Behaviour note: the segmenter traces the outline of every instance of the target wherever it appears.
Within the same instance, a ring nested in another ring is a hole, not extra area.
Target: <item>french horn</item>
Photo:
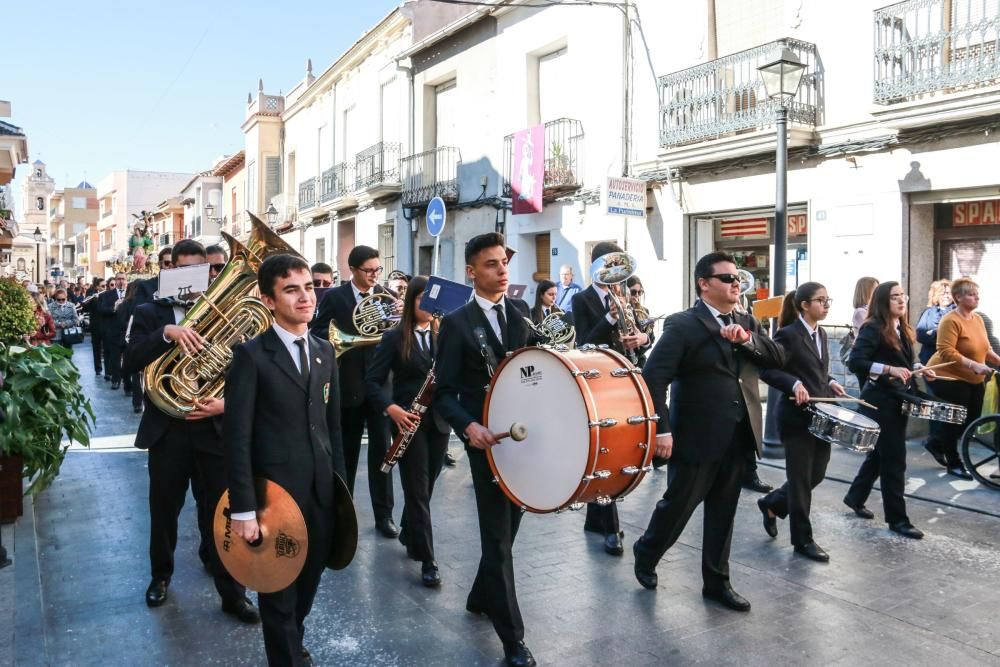
[[[377,292],[365,297],[356,305],[352,315],[352,322],[358,334],[350,334],[338,327],[335,321],[331,321],[328,332],[328,339],[334,347],[336,358],[353,349],[377,344],[381,342],[382,336],[386,331],[398,325],[400,318],[395,312],[397,299],[385,292]]]

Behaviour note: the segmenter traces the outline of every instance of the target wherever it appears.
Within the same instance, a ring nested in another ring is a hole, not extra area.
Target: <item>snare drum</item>
[[[964,424],[967,417],[967,408],[960,405],[914,397],[903,401],[902,406],[902,413],[911,417],[954,424]]]
[[[858,413],[834,404],[817,403],[810,406],[809,410],[813,415],[808,431],[817,438],[862,453],[866,453],[874,449],[881,428],[874,420]]]
[[[590,345],[572,351],[544,347],[523,348],[502,360],[493,377],[484,408],[484,425],[495,431],[506,431],[514,421],[527,427],[527,437],[522,441],[504,440],[486,451],[496,482],[508,498],[527,512],[543,513],[579,508],[588,501],[606,505],[634,490],[651,467],[655,438],[655,421],[652,400],[639,370],[615,351]]]

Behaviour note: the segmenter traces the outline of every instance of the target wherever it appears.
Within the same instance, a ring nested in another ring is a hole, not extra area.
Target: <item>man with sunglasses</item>
[[[388,424],[386,416],[367,396],[365,376],[374,359],[375,345],[366,345],[348,351],[338,358],[340,377],[341,424],[348,485],[353,495],[360,453],[362,434],[367,427],[368,435],[367,463],[369,487],[376,528],[384,536],[389,538],[398,537],[399,531],[392,519],[393,497],[391,473],[382,473],[380,467],[388,445]],[[367,296],[379,293],[392,294],[378,284],[382,269],[379,251],[368,246],[358,245],[347,255],[351,278],[348,283],[329,289],[320,302],[317,314],[310,327],[311,334],[328,341],[331,320],[342,331],[351,335],[359,335],[353,319],[354,308]]]
[[[695,268],[696,291],[700,299],[692,308],[669,316],[642,372],[658,415],[655,455],[668,459],[668,488],[657,504],[644,534],[634,545],[634,576],[645,589],[657,588],[656,564],[679,537],[698,504],[704,502],[704,524],[702,558],[703,596],[736,611],[749,611],[750,603],[732,589],[729,577],[730,544],[748,449],[760,456],[763,427],[758,382],[760,370],[784,366],[784,350],[763,334],[756,319],[735,309],[740,297],[740,286],[734,258],[724,252],[713,252],[699,259]],[[667,388],[671,389],[669,410],[666,402]]]

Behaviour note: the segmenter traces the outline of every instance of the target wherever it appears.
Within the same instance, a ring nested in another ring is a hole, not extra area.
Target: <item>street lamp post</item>
[[[266,220],[269,226],[273,227],[277,222],[278,216],[278,212],[272,201],[269,205],[265,212]]]
[[[45,240],[44,236],[39,227],[37,227],[33,234],[33,237],[36,244],[36,271],[35,282],[40,285],[42,282],[42,267],[40,259],[40,249]]]
[[[785,47],[772,59],[758,68],[762,79],[767,97],[776,101],[775,117],[776,135],[776,191],[774,225],[774,259],[772,263],[774,275],[771,287],[771,296],[784,296],[786,291],[787,249],[787,125],[788,105],[796,95],[804,72],[805,66],[791,49]],[[769,458],[784,458],[784,452],[777,425],[777,409],[782,393],[774,390],[768,392],[764,439],[764,455]],[[772,335],[775,327],[772,321]]]

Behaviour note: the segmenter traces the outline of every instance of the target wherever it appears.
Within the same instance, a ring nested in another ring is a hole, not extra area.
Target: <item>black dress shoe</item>
[[[445,465],[449,467],[454,467],[457,465],[457,461],[453,455],[449,452],[445,453],[444,461]]]
[[[743,488],[760,493],[768,493],[774,490],[772,486],[762,481],[758,476],[754,475],[753,477],[745,479],[743,484]]]
[[[748,612],[751,607],[750,602],[734,591],[731,586],[727,583],[720,589],[703,588],[703,597],[717,602],[733,610],[743,612]]]
[[[114,381],[116,382],[112,382],[111,387],[112,390],[118,390],[120,386],[120,382]]]
[[[312,657],[309,651],[303,647],[300,647],[300,654],[303,660],[303,664],[308,667],[312,667],[314,664]]]
[[[526,646],[522,640],[518,642],[504,645],[505,660],[507,665],[511,667],[533,667],[537,664],[530,651]]]
[[[922,539],[925,534],[907,521],[889,524],[889,529],[894,532],[908,538],[915,539]]]
[[[159,607],[167,601],[167,590],[169,585],[169,581],[158,579],[153,579],[146,590],[145,597],[147,606],[152,607]]]
[[[948,467],[944,453],[931,441],[927,441],[923,445],[925,449],[934,459],[937,463],[943,467]]]
[[[794,551],[812,560],[820,562],[828,562],[830,559],[828,554],[814,542],[803,545],[798,545],[794,546]]]
[[[422,575],[421,577],[423,585],[430,588],[441,586],[441,579],[438,567],[435,561],[429,560],[422,563]]]
[[[618,556],[623,555],[624,551],[623,542],[624,533],[620,531],[619,532],[606,535],[604,541],[604,549],[607,554]]]
[[[384,537],[391,538],[396,538],[399,534],[399,530],[391,518],[387,518],[376,521],[376,528]]]
[[[260,616],[258,610],[244,596],[236,600],[227,602],[223,602],[222,607],[223,612],[234,616],[241,622],[249,624],[254,624],[260,622]]]
[[[972,480],[974,479],[971,473],[967,470],[963,464],[960,463],[956,465],[948,467],[947,472],[950,475],[967,480]]]
[[[763,516],[763,525],[766,533],[772,538],[777,538],[778,532],[775,516],[771,515],[767,507],[764,502],[765,498],[761,498],[756,502]]]
[[[637,580],[644,588],[652,590],[656,588],[658,583],[658,578],[654,568],[647,565],[638,551],[638,541],[633,544],[634,564],[634,573]]]
[[[869,510],[866,506],[862,505],[857,505],[859,506],[851,505],[845,498],[844,502],[858,517],[866,519],[874,519],[874,513]]]

